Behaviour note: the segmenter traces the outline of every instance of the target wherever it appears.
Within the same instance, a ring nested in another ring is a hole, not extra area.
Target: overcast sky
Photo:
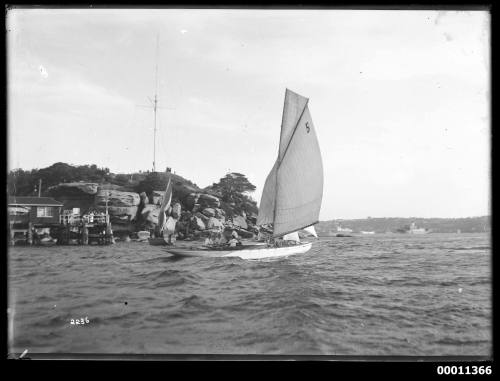
[[[167,167],[205,188],[229,171],[242,172],[258,189],[252,196],[259,202],[264,181],[277,156],[285,87],[309,98],[309,107],[320,142],[324,169],[324,192],[320,219],[383,217],[463,217],[489,214],[490,119],[489,104],[490,17],[487,11],[467,11],[226,10],[12,10],[7,14],[8,84],[8,168],[43,168],[59,161],[80,165],[94,163],[118,174],[153,168],[153,111],[146,107],[155,90],[156,39],[159,34],[159,130],[157,144],[157,170]]]

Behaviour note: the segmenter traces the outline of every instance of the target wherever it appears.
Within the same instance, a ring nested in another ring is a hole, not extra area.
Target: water
[[[482,234],[430,234],[421,236],[399,235],[381,235],[345,238],[321,238],[307,254],[270,261],[247,261],[235,258],[172,258],[161,248],[142,243],[119,243],[113,246],[19,247],[10,248],[8,266],[11,352],[50,353],[167,353],[380,355],[492,355],[491,249],[489,236]],[[88,318],[89,324],[71,325],[71,319]]]

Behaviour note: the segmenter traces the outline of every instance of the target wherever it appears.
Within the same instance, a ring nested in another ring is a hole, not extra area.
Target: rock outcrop
[[[105,206],[107,201],[108,206],[125,207],[138,206],[140,203],[140,198],[139,194],[132,192],[126,192],[115,190],[111,190],[99,189],[95,197],[95,204],[98,206]]]
[[[153,191],[152,194],[152,203],[156,205],[161,205],[163,201],[163,199],[165,195],[165,191]]]
[[[53,186],[48,189],[48,195],[58,201],[62,202],[64,205],[63,209],[67,209],[80,208],[81,213],[85,213],[94,207],[95,196],[98,190],[98,183],[78,182],[74,182],[72,183],[63,183]]]
[[[213,217],[210,217],[206,224],[206,228],[209,229],[223,229],[224,227],[223,223],[219,220]]]
[[[215,214],[215,209],[211,208],[205,208],[201,213],[206,216],[209,217],[215,217],[216,213]]]
[[[191,193],[185,198],[184,203],[187,209],[192,210],[194,207],[198,202],[199,197],[199,193]]]
[[[107,209],[110,215],[113,231],[120,234],[130,234],[139,231],[147,231],[160,233],[158,224],[161,204],[165,195],[163,190],[154,190],[151,194],[130,192],[131,188],[121,187],[111,184],[99,185],[95,183],[63,183],[50,189],[50,195],[65,204],[65,209],[77,207],[84,213],[93,210],[105,213],[107,201]],[[251,238],[257,233],[255,226],[256,221],[255,216],[248,216],[243,213],[235,216],[233,211],[215,195],[202,191],[193,184],[176,181],[172,184],[174,192],[172,203],[165,213],[165,222],[163,236],[175,241],[175,237],[183,239],[196,239],[210,235],[214,231],[225,230],[229,234],[235,230],[241,238]]]
[[[203,193],[190,193],[185,199],[185,204],[188,209],[193,209],[197,203],[201,209],[208,208],[220,208],[220,201],[218,197],[209,194]]]
[[[153,229],[157,226],[159,218],[160,208],[160,206],[152,204],[147,204],[142,210],[140,214],[141,226],[142,228],[147,229]]]
[[[196,212],[195,214],[194,212],[194,215],[202,220],[205,225],[208,221],[209,219],[210,218],[206,216],[200,212]]]
[[[206,227],[205,224],[201,218],[197,216],[193,216],[191,219],[191,228],[195,230],[199,230],[201,231],[205,230]]]
[[[49,188],[49,192],[53,197],[59,194],[66,195],[79,195],[83,194],[92,195],[97,195],[99,185],[97,183],[81,182],[72,182],[70,183],[61,183],[55,186]]]
[[[248,225],[244,217],[242,216],[234,216],[233,219],[233,223],[234,225],[243,229],[247,229],[248,227]]]
[[[198,198],[198,202],[202,208],[219,208],[220,206],[220,201],[218,197],[209,194],[201,193]]]
[[[95,204],[97,211],[106,212],[106,201],[107,203],[107,210],[110,216],[110,221],[114,230],[128,230],[136,218],[141,198],[136,192],[127,192],[114,189],[105,189],[99,188],[95,196]]]

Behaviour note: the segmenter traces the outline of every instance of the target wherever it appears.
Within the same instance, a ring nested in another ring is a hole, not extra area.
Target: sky
[[[158,112],[156,156],[157,171],[167,168],[205,188],[229,172],[242,172],[257,188],[252,197],[259,203],[265,180],[277,156],[285,88],[309,98],[309,107],[319,141],[324,169],[324,188],[320,220],[378,217],[437,217],[456,218],[490,214],[490,14],[486,11],[305,10],[61,9],[11,9],[7,14],[8,168],[44,168],[56,162],[107,167],[116,174],[152,169],[154,118],[149,98],[154,98],[158,63]]]

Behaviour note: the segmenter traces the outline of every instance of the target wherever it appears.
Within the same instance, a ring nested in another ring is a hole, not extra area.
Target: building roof
[[[45,197],[26,197],[8,196],[8,205],[21,205],[44,206],[62,206],[64,204],[51,198]]]

